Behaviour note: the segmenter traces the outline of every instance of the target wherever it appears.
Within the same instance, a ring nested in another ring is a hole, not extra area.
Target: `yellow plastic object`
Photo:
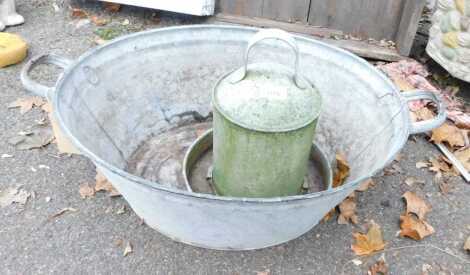
[[[28,45],[21,37],[15,34],[0,32],[0,69],[9,65],[16,64],[24,60],[27,54]]]

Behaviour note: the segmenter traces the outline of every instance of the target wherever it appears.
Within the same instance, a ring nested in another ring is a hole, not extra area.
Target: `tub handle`
[[[49,87],[41,84],[37,82],[30,78],[29,73],[37,66],[41,64],[52,64],[56,65],[65,70],[72,64],[72,61],[67,58],[62,57],[54,54],[41,54],[43,55],[36,56],[30,59],[22,69],[21,71],[20,78],[23,85],[26,90],[40,96],[45,97],[50,100],[53,92],[55,91],[55,87]]]
[[[437,116],[429,120],[422,121],[416,122],[411,122],[410,127],[410,134],[414,134],[427,132],[433,129],[438,127],[444,123],[446,119],[446,111],[445,104],[437,93],[431,91],[417,90],[411,90],[413,91],[402,92],[401,94],[405,99],[406,103],[412,101],[425,99],[430,100],[437,105]]]
[[[247,71],[248,64],[249,54],[252,48],[258,43],[264,40],[271,39],[276,39],[284,42],[291,47],[295,54],[294,83],[301,89],[307,88],[305,84],[300,78],[299,71],[299,63],[300,55],[298,46],[296,41],[292,35],[285,31],[278,29],[264,29],[259,31],[250,39],[247,47],[244,54],[244,64],[242,68],[240,73],[236,75],[234,79],[230,82],[234,83],[238,82],[244,79],[246,75]]]

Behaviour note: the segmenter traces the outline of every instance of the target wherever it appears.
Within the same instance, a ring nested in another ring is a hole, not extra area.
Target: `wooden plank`
[[[307,23],[310,1],[311,0],[264,0],[263,2],[262,17],[265,18],[287,22],[291,23],[300,22]]]
[[[325,38],[317,38],[326,43],[342,48],[358,55],[365,58],[381,60],[393,62],[405,59],[408,59],[408,57],[400,55],[397,50],[370,44],[365,41],[345,40],[337,40]]]
[[[272,20],[263,18],[259,18],[255,17],[253,18],[241,16],[237,16],[222,14],[215,14],[215,19],[218,21],[246,25],[268,28],[279,28],[287,31],[306,34],[316,36],[325,37],[329,37],[333,35],[340,35],[344,33],[342,31],[334,30],[320,27],[316,27],[304,24],[289,23]]]
[[[170,1],[166,0],[154,0],[150,1],[146,0],[105,0],[108,2],[113,2],[121,4],[157,9],[170,11],[188,14],[202,16],[206,16],[214,14],[215,0],[193,0],[189,1],[185,0],[174,0]]]
[[[400,54],[405,55],[409,55],[418,27],[418,23],[422,14],[426,1],[424,0],[406,0],[400,22],[397,34],[395,39],[398,50]]]
[[[341,30],[348,33],[365,38],[369,37],[377,39],[386,39],[390,40],[394,39],[396,33],[400,22],[400,16],[405,0],[332,0],[328,1],[322,0],[311,0],[309,17],[308,21],[310,25],[319,26]]]
[[[244,16],[253,17],[258,17],[262,15],[263,5],[263,0],[217,0],[217,13],[222,13],[227,14]]]
[[[283,29],[287,31],[298,33],[304,35],[308,35],[312,36],[316,39],[330,44],[350,51],[363,57],[388,61],[396,61],[406,59],[406,57],[400,55],[396,49],[391,49],[370,44],[365,41],[343,40],[336,40],[328,38],[332,35],[342,33],[341,31],[299,24],[288,23],[271,20],[260,18],[250,18],[246,17],[217,14],[213,20],[217,23],[225,22],[227,23],[249,25],[260,27],[277,28]]]

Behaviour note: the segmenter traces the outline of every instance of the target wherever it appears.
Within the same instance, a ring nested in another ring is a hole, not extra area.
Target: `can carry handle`
[[[56,65],[65,70],[72,64],[72,61],[67,58],[62,57],[54,54],[41,54],[43,55],[36,56],[30,59],[21,70],[20,78],[22,83],[26,90],[40,96],[45,97],[50,101],[52,95],[55,90],[55,87],[49,87],[41,84],[33,80],[29,77],[29,73],[37,66],[41,64],[52,64]]]
[[[243,80],[246,75],[248,64],[249,53],[254,46],[258,43],[264,40],[271,39],[276,39],[284,42],[290,46],[293,50],[295,54],[294,83],[295,81],[296,86],[302,89],[306,87],[300,79],[299,72],[299,63],[300,55],[298,46],[295,40],[292,35],[285,31],[278,29],[264,29],[259,31],[250,39],[247,47],[244,54],[244,64],[241,70],[240,74],[237,75],[235,79],[232,80],[232,84]]]
[[[406,103],[412,101],[425,99],[433,101],[437,106],[437,115],[435,118],[428,120],[416,122],[411,122],[410,127],[410,134],[414,134],[427,132],[433,129],[438,127],[444,123],[446,119],[446,110],[444,102],[441,99],[439,95],[434,92],[430,91],[418,90],[411,90],[413,91],[402,92],[401,94],[405,99]]]

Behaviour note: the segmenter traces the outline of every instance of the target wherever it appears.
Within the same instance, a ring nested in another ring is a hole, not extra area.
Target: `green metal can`
[[[213,178],[215,189],[219,195],[242,197],[273,197],[299,194],[306,173],[309,154],[321,106],[321,96],[309,81],[299,74],[299,51],[295,40],[285,31],[269,29],[258,32],[250,41],[245,52],[245,63],[243,67],[224,76],[216,85],[213,92],[212,100],[214,119],[214,152]],[[250,49],[257,43],[266,39],[276,39],[286,42],[295,52],[296,56],[294,72],[281,64],[263,63],[247,64]]]

